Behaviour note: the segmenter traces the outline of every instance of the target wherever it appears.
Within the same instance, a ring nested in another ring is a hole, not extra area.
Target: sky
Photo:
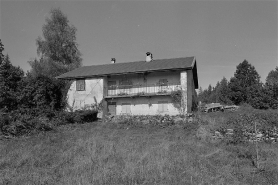
[[[278,1],[250,1],[245,0],[191,1],[163,1],[159,0],[145,1],[117,1],[61,0],[39,0],[35,1],[19,0],[0,0],[0,37],[5,49],[4,54],[9,54],[12,64],[21,67],[25,72],[31,69],[27,61],[38,58],[37,53],[36,39],[42,35],[42,27],[45,23],[45,18],[49,17],[49,13],[52,8],[59,8],[68,18],[71,24],[77,28],[77,41],[83,60],[83,66],[91,65],[106,64],[110,63],[111,58],[116,58],[116,63],[139,61],[145,60],[146,52],[151,52],[154,59],[174,58],[196,56],[199,84],[204,90],[209,84],[213,86],[225,76],[228,80],[234,75],[237,65],[246,59],[250,63],[255,67],[261,77],[261,81],[265,82],[267,74],[278,65]]]

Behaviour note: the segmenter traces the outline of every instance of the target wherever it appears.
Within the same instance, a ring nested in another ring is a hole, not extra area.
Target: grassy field
[[[108,123],[95,122],[80,125],[74,124],[59,127],[53,131],[20,138],[0,140],[0,184],[37,184],[70,184],[74,185],[91,184],[127,184],[134,185],[138,184],[151,185],[157,184],[161,185],[178,184],[272,184],[278,184],[278,144],[259,143],[259,153],[260,171],[254,163],[256,154],[254,143],[249,143],[234,145],[228,145],[224,142],[212,140],[205,132],[211,125],[203,125],[195,122],[187,126],[174,126],[163,128],[151,126],[137,127],[130,127]],[[226,119],[222,112],[204,116],[212,126]],[[226,116],[233,116],[231,112]]]

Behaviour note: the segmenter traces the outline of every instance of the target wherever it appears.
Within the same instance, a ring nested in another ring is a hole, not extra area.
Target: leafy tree
[[[277,85],[278,83],[278,67],[276,67],[275,70],[270,71],[266,79],[266,84],[268,85],[272,85],[270,86],[274,85]]]
[[[235,74],[234,72],[234,77],[232,77],[229,84],[230,94],[230,98],[233,102],[234,103],[238,105],[238,104],[243,103],[248,103],[247,99],[248,93],[248,91],[251,86],[255,86],[259,84],[260,82],[260,77],[256,70],[255,71],[255,67],[250,64],[247,60],[244,60],[243,62],[238,65]]]
[[[260,84],[253,85],[248,88],[248,92],[247,99],[249,104],[253,107],[257,109],[266,109],[270,108],[270,104],[271,100],[270,92],[266,90],[263,86],[264,85],[260,83]]]
[[[54,77],[61,74],[74,69],[81,66],[82,59],[81,58],[81,54],[78,49],[78,45],[76,41],[76,34],[77,28],[70,24],[66,15],[62,13],[61,9],[52,9],[50,12],[51,15],[50,18],[46,18],[46,24],[44,24],[42,28],[43,34],[43,38],[39,37],[36,41],[37,47],[37,52],[41,59],[39,60],[29,61],[32,68],[31,70],[31,74],[34,75],[42,74],[50,77]]]
[[[220,103],[228,105],[233,103],[231,101],[229,98],[230,91],[228,86],[228,82],[226,78],[224,76],[222,80],[221,80],[217,89],[217,95],[219,102]]]
[[[19,97],[19,101],[20,103],[22,108],[33,108],[53,110],[59,110],[64,107],[62,96],[62,90],[61,85],[59,80],[55,80],[55,79],[44,76],[38,76],[34,77],[29,74],[27,74],[28,77],[23,81],[21,93]]]
[[[8,55],[6,55],[3,61],[0,65],[0,109],[5,107],[9,109],[10,110],[15,109],[17,105],[17,96],[19,91],[18,87],[20,82],[24,75],[23,71],[20,67],[16,67],[11,64],[10,60]]]
[[[267,92],[269,97],[271,98],[269,103],[270,107],[274,109],[278,109],[278,67],[276,67],[275,70],[270,71],[266,79],[265,89]]]
[[[34,77],[38,76],[42,76],[55,77],[60,75],[61,74],[68,72],[71,68],[72,67],[66,67],[65,65],[58,63],[52,61],[52,60],[44,58],[42,58],[39,60],[35,59],[34,61],[29,61],[29,63],[31,67],[30,75],[31,75]]]

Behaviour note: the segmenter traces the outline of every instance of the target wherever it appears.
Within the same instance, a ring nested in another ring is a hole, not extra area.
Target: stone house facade
[[[191,113],[193,106],[194,98],[196,98],[196,93],[195,89],[198,89],[198,83],[197,66],[195,57],[190,57],[166,59],[161,59],[153,60],[147,52],[147,57],[145,61],[122,63],[116,63],[114,58],[111,64],[88,66],[82,67],[61,75],[56,78],[68,80],[72,80],[71,86],[68,92],[68,103],[74,110],[92,106],[92,105],[101,103],[103,108],[103,115],[120,115],[124,114],[141,115],[153,115],[160,114],[177,115],[183,113]],[[179,95],[178,103],[172,96]]]

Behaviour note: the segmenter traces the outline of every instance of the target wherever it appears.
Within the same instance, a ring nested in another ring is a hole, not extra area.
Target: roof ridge
[[[94,65],[80,66],[83,67],[88,67],[99,66],[112,65],[123,64],[132,63],[147,62],[143,60],[141,61],[126,62],[114,63],[100,64]],[[154,59],[150,62],[154,62],[158,60],[170,60],[177,59],[188,58],[192,58],[192,57],[195,58],[195,56],[191,56],[191,57],[182,57],[170,58],[158,59]]]
[[[196,58],[193,56],[189,57],[181,57],[177,58],[161,59],[156,59],[150,62],[142,61],[128,62],[108,64],[95,65],[85,66],[80,67],[56,77],[57,78],[77,78],[89,76],[100,76],[112,74],[131,73],[141,72],[152,71],[166,70],[175,69],[192,69],[194,66]]]

